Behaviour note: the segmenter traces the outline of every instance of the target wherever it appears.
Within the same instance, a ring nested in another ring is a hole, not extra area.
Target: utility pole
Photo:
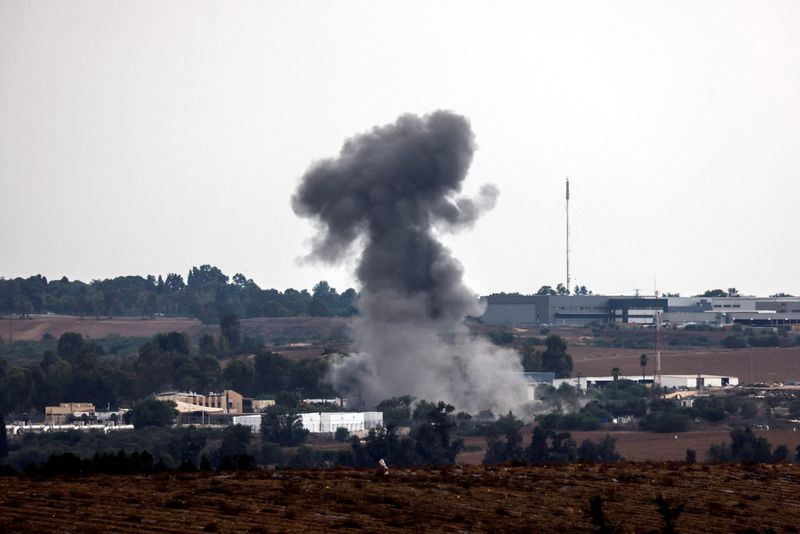
[[[661,361],[660,338],[660,309],[658,305],[658,297],[659,293],[657,289],[655,292],[655,335],[656,363],[656,369],[654,375],[654,387],[661,387]]]
[[[570,234],[569,225],[569,203],[570,197],[569,180],[567,176],[566,178],[566,248],[566,288],[568,293],[570,290],[570,285],[571,281],[570,274],[569,255],[570,251],[569,244],[569,238]]]

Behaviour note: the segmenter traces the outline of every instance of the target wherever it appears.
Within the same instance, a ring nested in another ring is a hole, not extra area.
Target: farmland
[[[387,477],[373,470],[260,471],[234,474],[168,474],[145,476],[98,476],[36,480],[11,477],[0,478],[0,531],[15,532],[178,532],[317,532],[331,530],[408,531],[444,532],[448,531],[589,532],[597,529],[588,511],[590,498],[599,494],[605,521],[627,533],[659,530],[664,526],[655,501],[662,495],[672,508],[686,506],[675,522],[680,532],[797,532],[795,522],[800,512],[800,468],[792,465],[695,465],[672,463],[642,464],[580,465],[522,467],[455,466],[448,468],[420,468],[392,469]]]

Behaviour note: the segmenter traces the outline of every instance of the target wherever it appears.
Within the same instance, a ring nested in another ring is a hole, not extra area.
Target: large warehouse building
[[[535,295],[499,294],[480,298],[486,307],[484,314],[478,319],[485,324],[506,325],[558,325],[581,326],[594,322],[653,324],[657,309],[660,313],[663,324],[681,324],[692,323],[713,325],[738,324],[753,326],[785,326],[800,325],[800,297],[664,297],[577,295]]]

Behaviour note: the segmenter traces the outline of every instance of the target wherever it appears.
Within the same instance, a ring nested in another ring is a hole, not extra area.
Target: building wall
[[[91,403],[60,403],[59,406],[45,406],[45,422],[48,424],[62,424],[66,423],[71,415],[76,414],[92,412],[95,412],[95,406]]]
[[[223,409],[223,413],[243,413],[244,397],[235,391],[231,390],[225,390],[221,393],[205,395],[187,392],[168,392],[155,395],[155,398],[161,401],[170,401],[181,402],[197,406]]]
[[[536,324],[536,306],[532,303],[527,304],[522,303],[520,304],[492,304],[488,305],[485,313],[481,318],[484,323],[489,324],[507,325],[520,324]]]
[[[232,418],[232,422],[234,425],[239,424],[250,427],[252,433],[260,433],[262,417],[261,415],[246,415],[244,416],[235,416]]]
[[[480,298],[486,306],[485,313],[479,318],[486,324],[508,325],[543,324],[581,326],[597,321],[610,321],[649,324],[654,322],[655,302],[653,297],[638,297],[624,296],[614,297],[594,295],[495,295]],[[671,323],[696,322],[726,324],[749,313],[763,321],[769,321],[768,313],[785,314],[782,320],[787,323],[800,323],[800,299],[790,298],[723,297],[716,298],[702,297],[666,297],[659,301]],[[645,304],[640,308],[629,308],[626,313],[622,308],[611,309],[612,301],[618,304],[622,301],[639,301]],[[647,305],[648,300],[654,302],[652,307]]]

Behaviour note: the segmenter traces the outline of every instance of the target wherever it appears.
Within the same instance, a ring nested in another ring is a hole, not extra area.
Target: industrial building
[[[183,414],[190,413],[220,414],[239,413],[248,413],[259,412],[275,404],[275,400],[258,400],[245,397],[233,390],[225,390],[220,393],[211,393],[204,395],[192,392],[167,392],[156,394],[155,398],[160,401],[170,401],[174,402],[179,413]]]
[[[707,387],[721,387],[736,386],[740,383],[738,377],[730,376],[696,374],[692,375],[669,375],[663,374],[661,378],[661,386],[668,389],[693,389]],[[554,380],[552,385],[557,388],[563,383],[585,392],[588,388],[606,386],[614,382],[614,376],[582,376],[578,377],[559,379]],[[632,376],[619,376],[617,380],[628,380],[644,384],[653,384],[653,376],[643,378],[640,374]]]
[[[85,415],[90,417],[95,415],[95,405],[91,403],[61,403],[57,406],[45,406],[45,424],[50,425],[62,425],[70,422],[70,419],[79,419]]]
[[[626,323],[653,324],[656,313],[660,315],[662,324],[681,324],[692,323],[712,325],[739,324],[751,326],[787,326],[800,325],[800,297],[665,297],[578,295],[536,295],[498,294],[480,298],[486,310],[479,320],[485,324],[500,325],[549,325],[582,326],[592,323]]]
[[[312,433],[334,433],[339,428],[344,428],[351,432],[358,432],[383,427],[383,412],[372,412],[316,412],[299,414],[303,428]],[[249,426],[254,434],[260,432],[262,415],[244,415],[232,417],[232,423]]]

